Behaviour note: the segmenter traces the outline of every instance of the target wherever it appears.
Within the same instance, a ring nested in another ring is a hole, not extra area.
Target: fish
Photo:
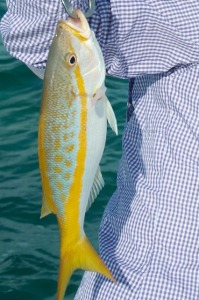
[[[38,152],[42,186],[42,200],[41,219],[51,213],[56,214],[60,235],[60,260],[56,300],[63,300],[72,273],[77,269],[88,270],[102,274],[114,282],[114,277],[87,238],[84,229],[84,221],[86,212],[94,201],[103,187],[104,183],[99,164],[104,150],[107,132],[107,120],[114,132],[118,135],[117,122],[112,107],[106,96],[105,79],[105,65],[103,55],[94,33],[91,29],[83,13],[79,10],[75,10],[78,19],[71,18],[59,21],[55,33],[49,52],[44,77],[39,123],[38,138]]]

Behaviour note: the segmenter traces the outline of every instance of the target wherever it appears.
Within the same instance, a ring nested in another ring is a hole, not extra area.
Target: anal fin
[[[100,191],[104,186],[104,182],[101,172],[100,167],[98,167],[93,183],[93,184],[88,201],[87,207],[86,211],[88,211],[88,210],[98,195]]]

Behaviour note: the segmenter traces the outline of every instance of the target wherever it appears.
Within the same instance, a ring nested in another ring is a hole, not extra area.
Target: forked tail
[[[86,237],[87,236],[83,236],[78,242],[67,247],[65,251],[61,251],[60,265],[59,269],[59,273],[58,286],[56,300],[63,300],[65,292],[67,286],[71,276],[75,269],[79,269],[88,270],[100,273],[108,278],[113,281],[116,282],[113,276],[105,264],[99,256]]]

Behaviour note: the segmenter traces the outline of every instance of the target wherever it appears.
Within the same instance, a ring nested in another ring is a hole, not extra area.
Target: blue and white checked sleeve
[[[108,74],[124,78],[130,78],[139,75],[157,73],[167,71],[177,65],[184,65],[197,61],[199,56],[199,30],[194,22],[198,17],[198,5],[197,1],[168,1],[152,0],[140,1],[125,0],[121,2],[120,0],[96,0],[96,11],[89,21],[101,45],[105,59]],[[51,43],[55,29],[58,20],[67,16],[60,0],[44,1],[46,0],[23,1],[7,0],[8,10],[1,21],[0,29],[2,34],[4,44],[10,54],[26,63],[28,65],[38,68],[45,68],[49,47]],[[73,8],[79,7],[84,11],[88,6],[88,1],[72,0]]]

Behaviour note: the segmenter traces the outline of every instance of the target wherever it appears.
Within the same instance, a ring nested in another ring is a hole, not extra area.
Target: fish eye
[[[65,59],[68,66],[71,67],[75,66],[77,62],[77,59],[76,54],[72,53],[68,53],[68,55],[67,53]]]

